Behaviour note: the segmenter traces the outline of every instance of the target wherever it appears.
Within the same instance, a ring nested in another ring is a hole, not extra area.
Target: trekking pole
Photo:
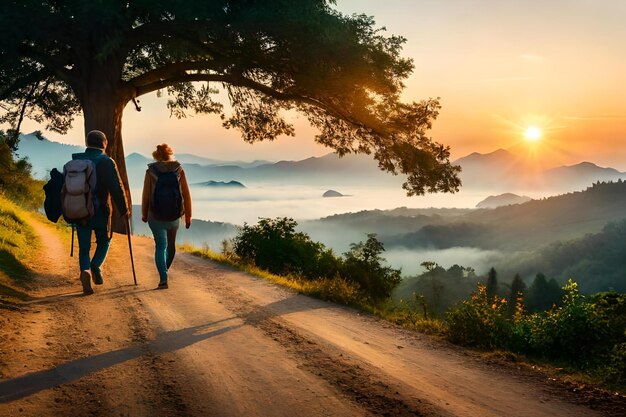
[[[72,222],[71,227],[72,232],[71,237],[71,244],[70,257],[73,257],[74,249],[74,240],[75,226]]]
[[[133,274],[134,284],[136,287],[137,283],[134,262],[132,247],[131,240],[131,233],[130,220],[127,216],[126,219],[126,226],[128,239],[129,251],[130,251],[131,265]]]

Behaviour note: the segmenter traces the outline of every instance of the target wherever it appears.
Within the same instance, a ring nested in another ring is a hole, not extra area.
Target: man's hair
[[[100,149],[105,149],[105,144],[107,141],[106,135],[102,132],[98,130],[92,130],[87,134],[85,143],[87,147],[99,148]]]

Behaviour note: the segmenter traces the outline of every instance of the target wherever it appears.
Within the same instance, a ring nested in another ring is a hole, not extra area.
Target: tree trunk
[[[126,194],[130,210],[132,206],[129,184],[125,162],[122,138],[122,119],[123,111],[128,101],[120,91],[121,90],[101,79],[99,85],[93,85],[81,98],[85,124],[85,135],[92,130],[99,130],[106,134],[108,142],[106,152],[116,163]],[[117,233],[126,234],[126,221],[113,203],[112,230]]]

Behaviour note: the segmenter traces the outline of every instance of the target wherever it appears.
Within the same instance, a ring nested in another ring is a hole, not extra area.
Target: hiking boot
[[[103,283],[103,278],[102,273],[100,268],[92,267],[91,272],[94,284],[97,285],[102,285]]]
[[[163,289],[168,289],[168,283],[166,282],[164,283],[159,283],[157,288],[155,288],[160,290]]]
[[[83,288],[83,294],[88,295],[93,294],[94,292],[91,286],[91,275],[89,271],[85,270],[86,271],[81,271],[80,278],[81,283]]]

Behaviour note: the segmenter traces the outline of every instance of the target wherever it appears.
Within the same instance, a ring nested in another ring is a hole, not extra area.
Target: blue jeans
[[[179,227],[180,219],[168,222],[167,221],[149,220],[148,224],[153,234],[155,242],[155,262],[160,278],[160,283],[167,283],[168,274],[168,270],[172,263],[175,255],[176,249],[175,243],[177,231]]]
[[[92,269],[99,270],[106,258],[110,244],[110,239],[107,230],[107,220],[102,221],[94,216],[85,226],[77,224],[76,230],[79,246],[79,263],[81,271],[84,271]],[[96,249],[92,259],[90,255],[92,231],[95,233],[96,241]]]

